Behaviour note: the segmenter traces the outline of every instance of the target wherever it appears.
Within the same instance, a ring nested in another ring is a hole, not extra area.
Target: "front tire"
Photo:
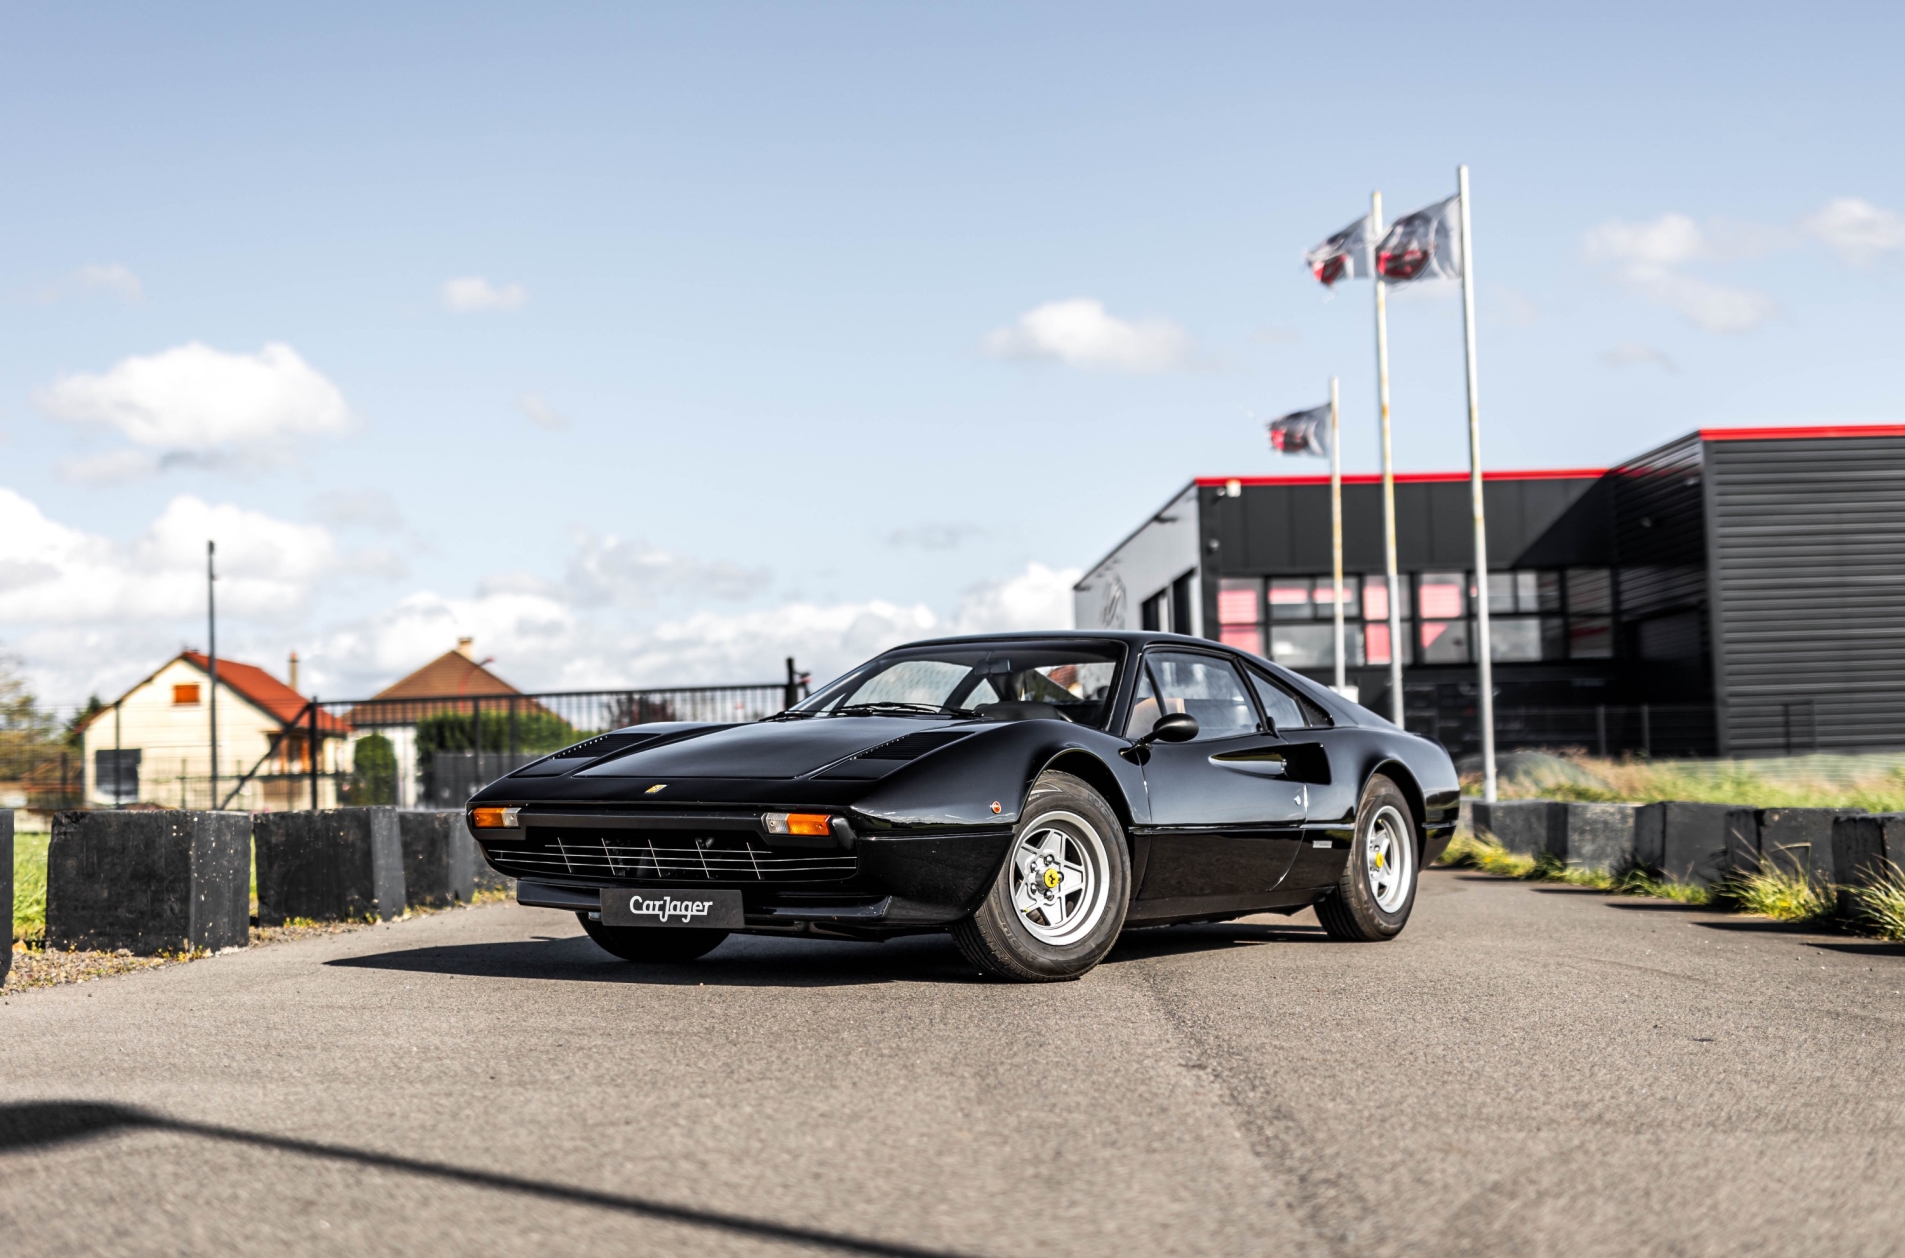
[[[1355,835],[1346,867],[1333,894],[1315,906],[1316,915],[1331,939],[1362,942],[1388,941],[1401,933],[1410,915],[1416,894],[1421,843],[1408,801],[1391,779],[1379,774],[1372,776],[1364,791],[1357,813]]]
[[[1034,781],[1007,857],[984,900],[971,917],[953,926],[951,934],[966,959],[990,976],[1022,983],[1077,979],[1098,964],[1116,942],[1128,909],[1131,874],[1125,835],[1115,813],[1092,787],[1080,779],[1061,772],[1047,772]]]
[[[624,927],[606,926],[586,912],[577,912],[578,917],[586,933],[597,945],[622,960],[640,963],[677,963],[695,960],[711,951],[728,937],[729,931],[715,929]]]

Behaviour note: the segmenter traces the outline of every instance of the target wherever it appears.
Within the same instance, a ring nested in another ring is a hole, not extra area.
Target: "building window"
[[[1598,616],[1576,616],[1568,617],[1568,654],[1570,659],[1612,659],[1613,651],[1612,623],[1610,618]]]
[[[1572,615],[1607,615],[1613,612],[1611,571],[1604,568],[1577,568],[1568,570],[1566,575],[1567,611]]]
[[[1255,579],[1222,579],[1218,594],[1218,614],[1221,642],[1260,656],[1265,655],[1262,630],[1264,596],[1262,582]]]
[[[1273,621],[1295,621],[1313,619],[1312,595],[1313,579],[1308,577],[1298,578],[1274,578],[1269,583],[1269,602],[1270,616]]]
[[[172,701],[175,706],[194,705],[200,703],[200,685],[196,683],[173,684],[172,691]]]

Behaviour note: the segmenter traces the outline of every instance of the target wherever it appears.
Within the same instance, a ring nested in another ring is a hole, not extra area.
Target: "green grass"
[[[44,937],[45,923],[47,849],[50,841],[50,834],[24,832],[14,834],[14,895],[11,940],[37,939]]]
[[[1894,864],[1884,876],[1869,886],[1849,889],[1856,922],[1867,933],[1889,940],[1905,940],[1905,874]]]
[[[1816,771],[1773,764],[1755,766],[1753,761],[1679,762],[1618,761],[1570,754],[1555,758],[1565,763],[1570,781],[1537,774],[1519,778],[1503,777],[1499,792],[1501,798],[1546,798],[1580,802],[1621,802],[1648,803],[1669,800],[1734,804],[1749,807],[1824,807],[1859,808],[1874,812],[1905,811],[1905,768],[1886,766],[1829,773],[1823,763]],[[1464,776],[1464,793],[1479,796],[1482,790],[1479,773]]]
[[[1616,895],[1633,895],[1669,899],[1696,907],[1713,903],[1713,894],[1703,887],[1667,880],[1654,871],[1633,867],[1610,871],[1572,867],[1546,853],[1534,857],[1510,852],[1491,838],[1458,833],[1437,863],[1450,867],[1471,868],[1497,876],[1532,881],[1555,882],[1599,890]]]
[[[1741,875],[1721,884],[1717,891],[1724,901],[1741,911],[1781,921],[1799,923],[1825,922],[1834,916],[1834,901],[1831,891],[1815,886],[1805,875],[1794,872],[1763,869],[1754,873]]]

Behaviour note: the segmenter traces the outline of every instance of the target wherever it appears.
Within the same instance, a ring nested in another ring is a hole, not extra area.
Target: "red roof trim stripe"
[[[1597,479],[1608,473],[1606,468],[1581,469],[1547,469],[1512,471],[1484,471],[1484,482],[1527,480]],[[1330,481],[1328,474],[1289,476],[1197,477],[1195,483],[1201,487],[1222,487],[1234,479],[1244,486],[1328,485]],[[1396,474],[1394,478],[1397,484],[1465,482],[1470,478],[1468,472],[1413,472]],[[1343,484],[1381,484],[1381,475],[1375,473],[1343,474]]]
[[[1887,437],[1905,437],[1905,425],[1895,424],[1801,427],[1733,428],[1699,429],[1698,436],[1705,441],[1781,440],[1813,438]]]

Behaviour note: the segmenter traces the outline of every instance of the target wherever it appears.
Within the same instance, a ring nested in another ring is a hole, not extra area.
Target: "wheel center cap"
[[[1056,890],[1062,882],[1062,873],[1057,867],[1047,867],[1042,876],[1043,885],[1049,890]]]

